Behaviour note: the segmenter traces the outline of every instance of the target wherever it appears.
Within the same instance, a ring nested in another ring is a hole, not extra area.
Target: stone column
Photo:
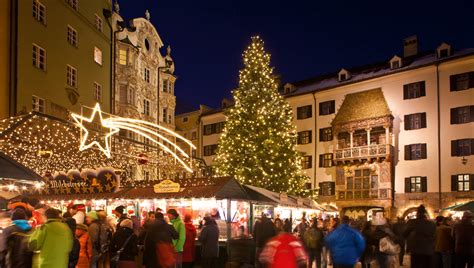
[[[389,130],[389,126],[384,126],[385,132],[385,144],[389,144],[390,142]]]
[[[353,136],[354,130],[350,130],[349,132],[350,136],[350,148],[353,148]]]
[[[371,128],[366,128],[367,138],[367,144],[368,146],[371,145],[370,136]]]

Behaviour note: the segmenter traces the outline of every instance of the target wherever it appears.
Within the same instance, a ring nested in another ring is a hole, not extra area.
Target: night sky
[[[119,0],[121,14],[124,18],[143,17],[146,9],[150,10],[152,22],[156,27],[165,45],[162,51],[164,55],[166,45],[170,44],[178,78],[175,89],[178,109],[177,113],[197,107],[200,103],[219,108],[222,97],[230,97],[230,90],[238,85],[238,71],[242,66],[241,54],[250,41],[250,37],[257,34],[264,39],[266,48],[272,55],[272,62],[276,73],[280,74],[283,82],[303,80],[324,73],[337,71],[341,68],[362,65],[383,60],[388,60],[395,54],[402,55],[402,39],[416,33],[421,51],[433,50],[443,41],[450,43],[456,49],[474,47],[474,0],[426,1],[411,0],[383,1],[354,1],[294,0],[290,1],[264,0],[173,0],[169,1],[157,0]]]

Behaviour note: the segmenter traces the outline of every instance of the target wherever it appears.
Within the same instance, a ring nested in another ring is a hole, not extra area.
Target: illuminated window
[[[72,87],[77,88],[77,69],[69,65],[67,65],[67,84]]]
[[[308,144],[312,142],[312,131],[310,130],[308,131],[304,131],[298,132],[297,143],[298,144]]]
[[[119,64],[122,65],[126,65],[127,63],[127,50],[123,49],[120,49],[119,52]]]
[[[34,67],[44,70],[46,70],[46,51],[42,48],[35,44],[33,44],[32,57],[32,62]]]
[[[302,157],[302,168],[304,169],[308,169],[312,168],[312,156],[310,155],[306,155]]]
[[[319,167],[332,167],[333,165],[333,154],[331,153],[326,153],[328,154],[323,154],[319,155]]]
[[[94,47],[94,60],[97,64],[102,65],[102,53],[101,49],[100,49],[96,47]]]
[[[426,192],[427,192],[427,177],[417,176],[413,176],[415,177],[411,177],[405,178],[405,192],[409,193]]]
[[[319,131],[319,140],[322,142],[329,141],[333,140],[332,129],[332,127],[327,127],[329,128],[321,128]]]
[[[468,191],[473,190],[473,185],[471,185],[472,181],[474,181],[474,174],[461,174],[457,175],[452,175],[452,191]]]
[[[204,146],[204,156],[211,156],[216,154],[218,146],[217,144],[211,144],[213,145],[208,145]]]

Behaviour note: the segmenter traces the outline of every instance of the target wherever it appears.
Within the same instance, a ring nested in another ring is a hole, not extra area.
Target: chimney
[[[413,56],[418,54],[418,45],[417,36],[415,35],[409,37],[404,39],[404,57],[408,57]]]

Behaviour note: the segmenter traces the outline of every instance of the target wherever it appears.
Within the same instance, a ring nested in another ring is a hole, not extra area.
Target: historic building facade
[[[298,130],[297,149],[304,154],[303,168],[310,179],[314,189],[319,189],[319,201],[335,204],[346,214],[355,217],[370,217],[373,211],[383,210],[392,216],[408,216],[419,203],[426,204],[431,214],[445,207],[471,199],[474,188],[474,138],[473,134],[474,110],[474,49],[454,50],[449,44],[443,43],[433,52],[419,54],[416,37],[411,37],[404,42],[404,55],[396,55],[386,61],[355,68],[342,69],[338,72],[283,85],[282,92],[294,110],[294,122]],[[202,134],[202,156],[208,165],[212,166],[215,150],[225,117],[222,111],[215,111],[201,116]]]
[[[0,86],[2,109],[0,114],[2,118],[35,111],[61,118],[67,118],[69,111],[80,112],[82,105],[92,107],[96,102],[101,102],[103,111],[110,111],[110,104],[111,72],[110,56],[111,30],[108,26],[110,18],[102,11],[111,9],[111,0],[85,1],[64,0],[44,1],[40,0],[26,1],[4,0],[1,5],[2,19],[8,22],[2,24],[0,34],[2,42],[0,51],[5,57],[1,57],[2,82]]]

